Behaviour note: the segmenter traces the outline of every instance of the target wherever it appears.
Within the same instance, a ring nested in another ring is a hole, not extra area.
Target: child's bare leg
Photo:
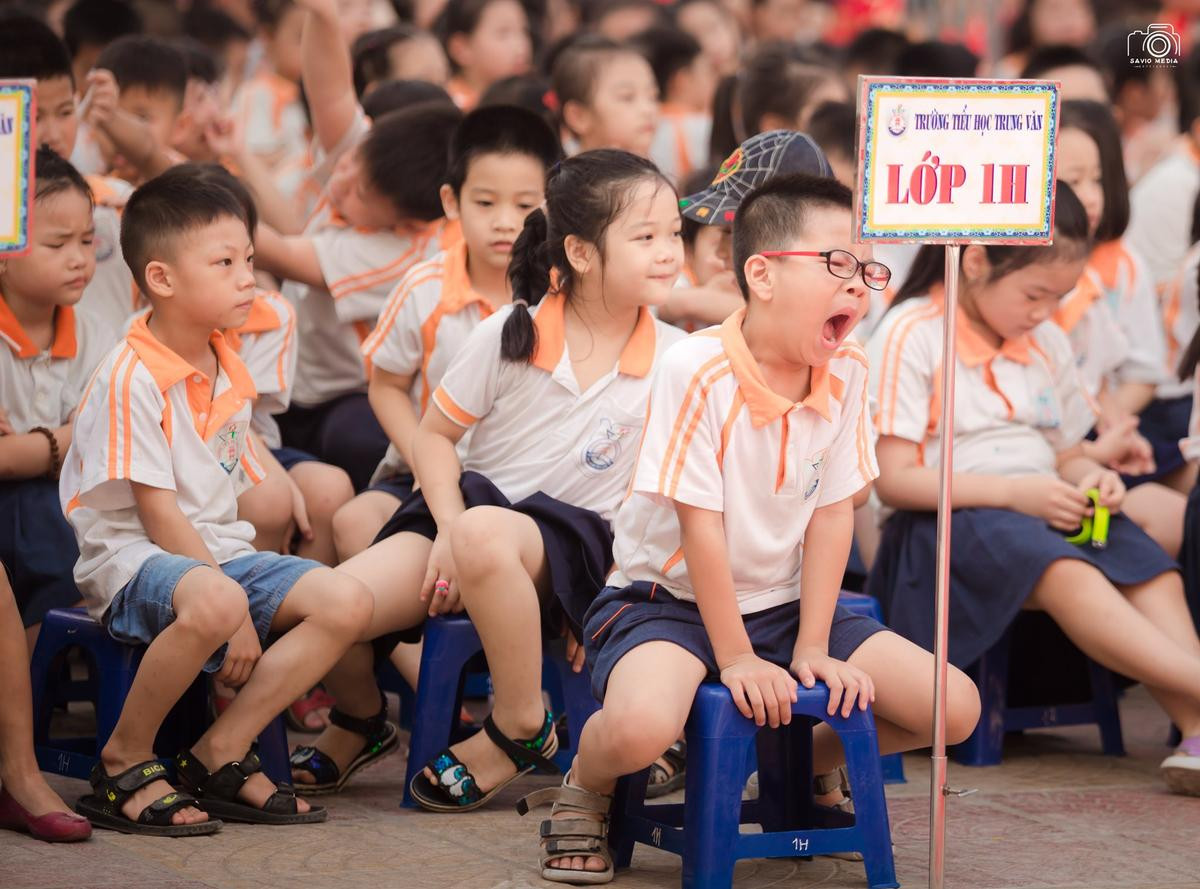
[[[670,642],[654,641],[634,648],[618,661],[610,674],[602,708],[589,719],[581,734],[577,755],[571,769],[571,783],[597,793],[611,793],[618,778],[647,768],[682,732],[698,688],[707,673],[704,664],[688,651]],[[550,861],[549,866],[579,870],[604,870],[603,860],[589,855]],[[583,817],[576,813],[563,815],[569,818]]]
[[[541,615],[535,578],[543,584],[546,570],[543,541],[535,522],[525,515],[498,507],[475,507],[456,519],[451,536],[461,598],[478,632],[488,661],[494,692],[493,719],[501,732],[512,739],[536,737],[543,726],[545,715],[541,691]],[[472,774],[480,790],[486,792],[517,772],[515,764],[482,731],[451,748]],[[426,775],[432,780],[436,777],[426,768]]]
[[[873,635],[864,641],[847,661],[867,673],[875,684],[876,700],[872,706],[881,754],[901,752],[927,746],[932,742],[934,658],[931,653],[894,633],[885,631]],[[980,699],[974,683],[961,671],[951,665],[948,672],[946,738],[947,744],[962,743],[974,729],[980,715]],[[827,724],[821,722],[813,731],[813,768],[815,774],[824,774],[844,763],[844,754],[837,736]]]
[[[399,507],[401,503],[400,499],[385,491],[367,490],[340,506],[334,516],[332,523],[334,541],[339,561],[345,561],[367,549],[384,525]]]
[[[36,815],[58,812],[70,812],[69,808],[47,784],[37,764],[33,744],[32,698],[29,674],[29,653],[19,611],[4,571],[0,568],[0,674],[4,683],[4,704],[0,708],[0,784],[28,811]]]
[[[1039,581],[1027,603],[1031,607],[1046,611],[1084,653],[1103,665],[1143,683],[1155,693],[1167,692],[1164,702],[1184,701],[1178,712],[1167,711],[1186,736],[1200,733],[1200,658],[1174,641],[1150,621],[1095,568],[1079,560],[1065,559],[1053,563]],[[1163,574],[1149,584],[1178,584],[1178,577]]]
[[[308,518],[313,535],[311,540],[300,539],[296,555],[334,566],[339,560],[335,547],[333,521],[336,512],[354,497],[353,487],[349,477],[344,470],[329,464],[312,461],[305,461],[294,465],[288,473],[303,495]]]
[[[1173,558],[1177,558],[1181,549],[1187,496],[1174,489],[1157,483],[1147,483],[1132,489],[1128,492],[1122,505],[1122,512],[1137,525]]]
[[[293,516],[292,490],[286,476],[277,465],[270,468],[262,482],[247,490],[238,497],[238,517],[249,522],[254,526],[256,534],[253,544],[256,550],[263,552],[282,552],[286,542],[284,538]]]
[[[379,711],[380,700],[374,670],[374,654],[369,641],[389,632],[418,625],[426,617],[427,605],[419,600],[420,585],[424,577],[432,542],[418,534],[402,533],[382,541],[340,566],[337,571],[359,580],[372,594],[374,612],[365,629],[335,663],[328,667],[323,680],[327,689],[337,702],[338,709],[350,716],[368,719]],[[340,769],[345,769],[363,747],[363,737],[330,724],[312,744],[335,761]],[[292,775],[296,783],[314,783],[314,776],[307,770],[295,770]]]
[[[143,657],[115,729],[101,753],[101,760],[108,774],[114,775],[140,762],[154,759],[153,743],[160,726],[170,710],[189,687],[213,653],[232,637],[247,615],[247,596],[240,586],[212,567],[198,566],[184,573],[174,590],[172,604],[176,619],[151,642]],[[156,781],[134,793],[121,809],[126,817],[134,821],[145,807],[173,790],[165,781]],[[173,825],[207,821],[207,815],[196,808],[187,808],[171,816]]]
[[[403,678],[414,691],[417,687],[422,649],[422,643],[399,643],[389,655],[390,661]]]
[[[1162,478],[1160,484],[1178,491],[1186,497],[1190,493],[1197,483],[1200,465],[1190,460],[1178,469]]]
[[[350,643],[360,638],[371,618],[372,602],[369,592],[358,580],[327,568],[308,572],[296,583],[281,604],[272,622],[272,631],[284,633],[264,652],[237,697],[191,749],[211,772],[229,762],[241,759],[271,718],[319,681]],[[246,782],[238,796],[251,805],[262,806],[277,788],[263,773],[256,773]],[[309,806],[300,799],[297,811],[306,812]]]

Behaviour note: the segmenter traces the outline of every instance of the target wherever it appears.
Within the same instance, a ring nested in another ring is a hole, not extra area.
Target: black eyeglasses
[[[819,257],[825,260],[828,271],[838,278],[849,279],[861,271],[863,282],[870,289],[881,291],[887,287],[891,277],[891,271],[886,265],[874,261],[862,263],[852,254],[843,250],[829,251],[764,251],[758,254],[768,258],[791,256],[804,256]]]

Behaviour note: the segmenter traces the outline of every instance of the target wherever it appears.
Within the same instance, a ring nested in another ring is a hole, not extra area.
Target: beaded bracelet
[[[31,429],[29,433],[37,433],[45,436],[49,444],[51,461],[51,468],[47,471],[46,476],[52,479],[58,479],[61,468],[61,461],[59,445],[54,434],[49,428],[42,426],[38,426]]]

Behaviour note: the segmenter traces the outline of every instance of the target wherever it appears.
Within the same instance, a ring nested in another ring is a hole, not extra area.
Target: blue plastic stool
[[[791,725],[775,730],[761,729],[738,712],[727,689],[719,683],[705,683],[699,688],[686,728],[688,763],[684,804],[646,806],[644,799],[649,770],[619,780],[613,804],[609,841],[617,867],[629,867],[635,842],[651,845],[682,856],[682,889],[730,889],[736,860],[747,858],[801,857],[855,850],[862,852],[868,881],[871,888],[897,887],[875,727],[871,712],[856,709],[849,718],[827,716],[828,688],[821,682],[811,689],[800,688]],[[811,731],[816,721],[826,721],[837,733],[844,747],[855,811],[853,815],[817,805],[812,801]],[[742,802],[744,765],[755,740],[759,767],[759,800]],[[764,833],[740,833],[740,823],[759,823]]]
[[[1124,756],[1124,750],[1118,703],[1118,693],[1110,671],[1091,660],[1087,660],[1093,697],[1091,701],[1077,704],[1011,707],[1007,705],[1011,633],[1011,629],[967,671],[978,687],[981,699],[981,718],[972,735],[953,750],[954,759],[964,765],[977,766],[998,765],[1001,761],[1005,732],[1045,727],[1096,724],[1100,730],[1103,753],[1112,756]]]
[[[838,603],[856,614],[864,615],[883,623],[882,610],[878,601],[874,597],[864,594],[842,590],[839,595]],[[881,766],[885,784],[906,783],[902,754],[889,754],[881,757]]]
[[[31,663],[35,750],[40,769],[86,780],[116,725],[145,647],[126,645],[115,640],[82,609],[55,609],[46,613]],[[207,682],[202,674],[166,717],[155,744],[155,751],[173,772],[173,755],[191,746],[208,725]],[[92,700],[96,714],[96,736],[86,738],[50,738],[51,714],[57,705],[79,700]],[[281,715],[271,722],[257,740],[264,773],[276,782],[291,781],[285,723]],[[89,679],[84,683],[71,682],[64,668],[67,649],[81,648],[89,668]]]
[[[482,645],[473,624],[465,616],[456,615],[431,619],[426,622],[417,692],[413,711],[412,726],[402,806],[416,807],[408,788],[412,778],[430,760],[453,741],[463,696],[464,672],[484,667]],[[559,733],[559,749],[553,760],[565,772],[570,766],[583,724],[598,708],[590,690],[590,677],[586,670],[575,674],[563,656],[547,651],[543,663],[543,687],[550,693],[553,713],[566,715],[566,730]]]

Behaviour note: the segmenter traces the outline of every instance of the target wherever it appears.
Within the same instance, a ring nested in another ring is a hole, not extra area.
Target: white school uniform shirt
[[[137,311],[140,297],[131,272],[123,257],[120,244],[121,213],[134,188],[130,183],[113,177],[89,176],[87,180],[93,194],[94,206],[93,215],[95,231],[96,270],[78,306],[79,312],[97,319],[112,332],[112,339],[105,345],[114,346],[132,315]]]
[[[610,522],[629,482],[645,417],[651,370],[661,351],[684,336],[681,331],[657,320],[643,307],[636,326],[614,369],[582,392],[572,370],[565,337],[563,295],[546,295],[532,311],[537,337],[533,356],[529,364],[505,361],[500,354],[502,326],[513,309],[506,305],[481,322],[455,357],[431,400],[453,422],[473,433],[461,468],[483,474],[513,503],[539,491],[562,502],[595,512]]]
[[[1162,312],[1167,342],[1166,368],[1168,379],[1158,387],[1156,394],[1158,398],[1166,399],[1184,397],[1192,393],[1191,381],[1178,381],[1178,364],[1200,325],[1200,243],[1196,243],[1186,254],[1176,275],[1162,290]]]
[[[233,99],[231,113],[241,121],[247,150],[266,158],[273,170],[288,159],[303,154],[307,151],[308,121],[300,99],[300,91],[298,85],[263,66],[255,76],[241,85]]]
[[[1172,279],[1191,243],[1190,233],[1194,202],[1200,190],[1200,150],[1185,137],[1178,148],[1143,175],[1132,188],[1130,194],[1131,216],[1126,238],[1138,253],[1144,257],[1156,286],[1161,287]]]
[[[1126,334],[1117,321],[1096,280],[1091,276],[1085,274],[1073,289],[1061,300],[1051,320],[1068,336],[1082,383],[1091,398],[1097,399],[1108,382],[1119,382],[1119,371],[1131,355],[1131,347]]]
[[[60,480],[60,500],[81,549],[73,574],[91,615],[99,621],[116,595],[135,575],[148,558],[165,551],[151,541],[139,519],[131,482],[175,491],[178,505],[219,564],[253,552],[254,527],[238,518],[237,496],[264,477],[247,435],[255,393],[249,372],[220,332],[214,331],[210,340],[220,365],[214,391],[212,382],[153,336],[143,315],[134,322],[125,339],[102,359],[90,382],[76,417],[72,444],[66,456]]]
[[[1117,239],[1095,246],[1082,274],[1098,287],[1116,322],[1124,333],[1128,346],[1128,354],[1110,376],[1109,382],[1114,385],[1126,383],[1145,383],[1157,385],[1165,381],[1167,348],[1158,296],[1146,264],[1124,239]]]
[[[450,364],[479,323],[492,314],[493,308],[488,299],[473,290],[467,271],[467,248],[464,240],[416,267],[407,274],[389,298],[375,329],[363,344],[363,353],[370,366],[398,375],[412,377],[411,398],[418,419],[424,414],[430,399]],[[388,450],[373,478],[384,479],[409,471],[395,445],[390,443]],[[464,442],[460,442],[460,456],[466,452]]]
[[[616,569],[608,584],[622,587],[638,580],[659,584],[677,598],[696,601],[684,556],[675,502],[722,513],[726,541],[740,613],[747,614],[799,600],[805,530],[816,509],[849,498],[878,476],[868,404],[868,366],[862,346],[845,342],[826,365],[811,367],[810,394],[798,404],[770,389],[741,332],[746,310],[742,308],[719,326],[695,333],[669,350],[656,369],[646,427],[628,497],[622,504],[614,524]]]
[[[416,237],[403,236],[389,230],[363,230],[350,226],[336,214],[326,196],[304,231],[312,243],[327,287],[314,287],[287,281],[282,292],[295,308],[298,321],[299,353],[304,357],[298,366],[292,400],[302,406],[317,406],[344,395],[366,391],[367,377],[361,348],[395,286],[415,264],[429,258],[461,238],[461,226],[443,219],[431,223]]]
[[[65,424],[77,406],[94,368],[110,347],[116,336],[95,319],[78,313],[71,307],[60,307],[56,310],[54,336],[49,349],[41,350],[34,344],[0,295],[0,406],[7,415],[15,433],[23,434],[38,426],[55,429]]]
[[[665,105],[661,107],[660,120],[650,148],[650,158],[672,182],[681,183],[697,168],[703,166],[706,162],[712,125],[711,115],[686,111],[680,108]]]
[[[277,292],[258,290],[247,319],[240,328],[226,331],[226,337],[248,370],[257,394],[253,407],[251,429],[258,434],[268,448],[277,449],[283,445],[275,416],[288,409],[297,366],[296,314],[290,303]]]
[[[1030,474],[1056,475],[1057,453],[1078,444],[1095,423],[1096,411],[1081,382],[1067,336],[1051,321],[1044,322],[1028,334],[993,347],[972,326],[960,307],[956,324],[958,360],[955,389],[954,470],[958,472],[1014,476]],[[938,466],[940,441],[941,369],[944,306],[939,286],[931,296],[910,299],[887,314],[867,345],[872,369],[871,386],[879,436],[894,436],[919,444],[921,465]]]

